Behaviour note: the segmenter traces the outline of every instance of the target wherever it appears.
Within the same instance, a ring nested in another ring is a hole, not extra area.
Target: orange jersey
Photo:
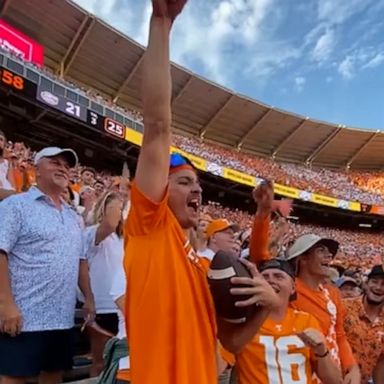
[[[78,194],[80,193],[81,185],[77,183],[75,184],[71,184],[70,187],[72,191],[78,193]]]
[[[216,325],[214,308],[208,285],[205,269],[191,247],[183,230],[167,204],[168,193],[160,203],[153,203],[141,193],[134,182],[131,193],[132,206],[125,227],[125,267],[127,278],[126,306],[127,332],[130,349],[130,358],[131,378],[133,383],[146,384],[158,383],[163,384],[177,383],[190,384],[215,384],[217,380],[216,355]]]
[[[316,329],[322,332],[317,321],[313,316],[306,313],[288,308],[287,314],[282,322],[276,322],[269,318],[264,323],[259,332],[237,357],[236,361],[237,365],[238,379],[239,384],[286,384],[290,383],[305,384],[312,383],[313,372],[312,367],[315,359],[309,347],[308,348],[296,334],[310,328]]]
[[[341,366],[345,370],[356,364],[356,362],[346,336],[344,329],[344,307],[341,300],[341,297],[337,289],[328,285],[321,286],[319,290],[313,290],[308,287],[297,277],[296,282],[297,299],[291,303],[293,308],[309,313],[317,319],[320,325],[323,334],[326,336],[328,347],[332,356],[337,363],[341,362]],[[257,262],[268,260],[271,256],[268,250],[268,246],[269,218],[263,219],[255,216],[251,238],[250,252],[252,261]]]
[[[129,382],[131,381],[131,377],[130,370],[128,369],[123,369],[125,370],[120,370],[118,371],[116,376],[116,380],[124,381],[125,382]]]

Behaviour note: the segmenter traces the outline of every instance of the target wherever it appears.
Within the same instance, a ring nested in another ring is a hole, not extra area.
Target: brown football
[[[247,295],[235,295],[231,294],[230,289],[236,287],[247,287],[243,285],[235,285],[231,283],[231,278],[236,277],[252,277],[246,266],[240,262],[240,258],[235,254],[231,252],[218,251],[212,259],[208,273],[208,281],[218,317],[235,324],[238,323],[244,323],[251,317],[256,309],[255,304],[247,307],[236,307],[234,302],[246,300],[250,297]]]

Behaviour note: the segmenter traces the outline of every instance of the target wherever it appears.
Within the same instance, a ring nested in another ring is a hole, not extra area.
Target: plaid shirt
[[[361,296],[353,299],[345,299],[344,304],[346,310],[344,324],[346,333],[350,344],[361,369],[362,377],[361,384],[366,384],[372,377],[372,373],[381,354],[384,354],[384,307],[379,315],[373,323],[366,314],[363,303],[363,299]]]

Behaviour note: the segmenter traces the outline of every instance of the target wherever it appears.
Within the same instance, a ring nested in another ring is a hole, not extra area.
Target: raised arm
[[[170,143],[171,145],[171,81],[169,51],[169,40],[171,28],[174,20],[184,7],[186,0],[152,0],[153,10],[150,25],[149,41],[143,64],[142,81],[142,93],[144,128],[144,137],[139,157],[135,179],[138,187],[148,198],[155,202],[160,202],[164,196],[168,181]]]
[[[251,236],[250,247],[250,258],[253,262],[257,263],[271,259],[271,255],[268,248],[269,243],[269,239],[270,217],[272,212],[273,196],[273,186],[269,183],[263,183],[256,188],[253,192],[253,197],[258,207],[254,219]]]

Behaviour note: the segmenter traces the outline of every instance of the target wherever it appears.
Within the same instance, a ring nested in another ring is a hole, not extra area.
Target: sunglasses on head
[[[170,156],[170,169],[186,165],[190,165],[193,169],[194,167],[191,161],[185,157],[178,153],[172,153]]]

